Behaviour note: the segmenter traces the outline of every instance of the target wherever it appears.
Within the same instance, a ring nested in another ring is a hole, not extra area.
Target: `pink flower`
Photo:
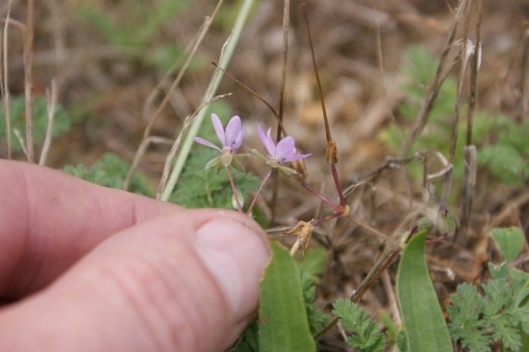
[[[211,116],[211,120],[217,136],[222,145],[222,149],[217,146],[209,141],[199,137],[193,137],[194,141],[205,146],[219,150],[222,153],[228,152],[232,154],[241,146],[243,139],[243,132],[242,127],[241,120],[239,116],[233,116],[228,123],[225,130],[224,130],[221,122],[218,116],[214,112]]]
[[[243,132],[240,116],[233,116],[228,123],[225,130],[218,116],[214,112],[211,116],[211,120],[217,136],[222,146],[222,149],[216,145],[209,141],[199,137],[194,137],[193,140],[198,143],[211,148],[216,149],[221,152],[221,155],[209,161],[206,165],[206,169],[213,168],[220,170],[223,166],[226,167],[232,166],[241,171],[245,170],[244,169],[237,159],[243,157],[244,155],[235,154],[235,151],[241,146],[243,139]]]
[[[296,154],[295,141],[293,137],[289,136],[281,139],[276,145],[271,137],[271,128],[269,128],[266,135],[264,133],[260,126],[258,126],[258,133],[262,142],[267,150],[268,154],[268,158],[271,166],[276,168],[280,164],[297,160],[304,159],[312,154]]]

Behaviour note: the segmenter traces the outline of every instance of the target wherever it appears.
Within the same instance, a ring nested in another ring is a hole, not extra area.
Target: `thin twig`
[[[475,28],[475,36],[476,40],[474,52],[472,59],[471,67],[469,107],[467,113],[466,146],[464,150],[464,161],[465,169],[463,186],[460,225],[456,235],[456,240],[459,245],[464,245],[466,241],[472,207],[475,191],[477,167],[477,148],[472,144],[473,126],[473,119],[476,100],[478,75],[481,57],[481,26],[483,5],[481,0],[477,0],[477,22]]]
[[[169,89],[154,114],[151,115],[145,128],[140,146],[146,146],[145,141],[150,134],[153,126],[155,122],[165,107],[171,95],[180,83],[189,66],[213,21],[223,1],[224,0],[220,0],[210,17],[206,17],[199,33],[195,40],[191,42],[193,45],[188,46],[182,55],[173,65],[162,80],[148,97],[143,110],[143,116],[147,115],[148,107],[154,100],[156,96],[161,89],[163,84],[178,66],[187,53],[188,50],[190,52],[177,76],[172,83]],[[135,161],[129,170],[123,185],[123,189],[127,189],[131,181],[133,175],[139,163],[140,157],[140,150],[142,155],[143,155],[145,151],[138,148],[134,159]]]
[[[34,0],[28,0],[27,5],[27,18],[24,47],[24,75],[25,107],[26,135],[26,153],[28,161],[29,162],[33,163],[35,158],[34,156],[33,133],[33,114],[32,93],[33,83],[32,70],[34,30]]]
[[[522,51],[521,76],[520,89],[520,93],[518,103],[516,120],[521,123],[526,115],[526,104],[527,100],[526,98],[528,77],[529,73],[529,24],[524,30],[522,36],[523,36]]]
[[[9,89],[8,80],[9,74],[7,66],[8,54],[8,32],[10,20],[11,4],[11,0],[9,0],[7,4],[7,10],[3,36],[3,45],[2,58],[3,66],[2,64],[3,78],[2,76],[2,72],[0,72],[0,92],[2,95],[4,103],[4,111],[6,126],[7,154],[7,158],[11,159],[12,150],[11,131],[10,105],[9,102]]]
[[[19,142],[19,143],[24,154],[27,158],[27,152],[24,138],[21,133],[17,128],[14,128],[13,131],[15,135],[15,136]]]
[[[279,100],[278,126],[276,137],[276,141],[281,140],[281,135],[286,133],[283,129],[284,96],[284,94],[286,83],[286,75],[288,59],[288,40],[290,16],[290,0],[284,0],[282,29],[283,31],[283,53],[282,72],[280,89]],[[275,223],[278,196],[279,192],[279,177],[278,173],[273,173],[272,178],[272,188],[271,211],[271,216],[270,221]]]
[[[246,213],[250,215],[252,210],[261,194],[263,189],[265,185],[268,181],[271,175],[275,173],[274,170],[275,169],[270,169],[264,178],[251,203]]]
[[[445,47],[440,59],[435,75],[430,84],[428,91],[427,97],[424,102],[418,115],[417,122],[408,138],[404,143],[401,150],[401,156],[406,156],[416,140],[422,132],[427,123],[429,118],[429,114],[438,95],[440,86],[446,76],[442,74],[443,70],[445,67],[449,52],[452,46],[457,30],[460,21],[465,12],[467,5],[467,0],[461,0],[458,8],[446,42]]]
[[[51,92],[47,89],[47,126],[46,133],[39,161],[39,165],[45,165],[47,156],[51,145],[51,141],[53,137],[53,125],[56,107],[57,97],[57,89],[55,80],[51,80]]]

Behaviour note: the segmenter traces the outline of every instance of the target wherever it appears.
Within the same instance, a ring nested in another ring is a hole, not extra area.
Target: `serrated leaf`
[[[349,300],[343,299],[338,299],[333,305],[333,312],[340,320],[344,328],[348,330],[352,333],[347,339],[347,343],[357,351],[362,352],[383,352],[386,346],[386,340],[385,335],[380,332],[377,324],[369,315],[365,310]]]
[[[316,351],[316,345],[310,333],[298,270],[288,251],[275,242],[271,242],[272,258],[265,272],[263,280],[260,285],[259,332],[259,352],[290,351]]]
[[[494,240],[498,246],[504,258],[507,262],[511,262],[519,255],[523,248],[525,242],[525,238],[522,230],[516,227],[512,227],[510,228],[496,228],[491,231],[491,235]]]
[[[438,352],[453,351],[450,337],[428,270],[424,252],[424,244],[427,232],[421,231],[411,239],[404,249],[400,262],[397,277],[397,296],[410,351],[421,351]]]

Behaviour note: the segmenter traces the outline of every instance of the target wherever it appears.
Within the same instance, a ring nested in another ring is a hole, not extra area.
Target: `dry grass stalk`
[[[24,42],[24,81],[25,103],[25,111],[26,129],[25,133],[26,147],[26,154],[28,161],[32,163],[35,162],[33,136],[33,104],[32,100],[33,80],[33,52],[34,30],[34,13],[35,7],[34,0],[28,0],[27,5],[27,18]]]

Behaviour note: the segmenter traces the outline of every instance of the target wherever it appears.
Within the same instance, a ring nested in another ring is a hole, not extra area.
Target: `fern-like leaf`
[[[453,338],[460,341],[463,347],[469,348],[471,351],[480,352],[486,352],[490,351],[491,338],[484,332],[484,323],[480,319],[480,315],[483,309],[483,301],[482,297],[477,291],[476,286],[464,283],[457,287],[457,294],[451,295],[452,304],[446,307],[450,319],[449,330]]]
[[[339,318],[345,329],[351,331],[351,336],[347,338],[347,343],[352,346],[358,351],[367,352],[380,352],[384,351],[386,344],[386,340],[385,335],[380,332],[376,322],[370,318],[367,312],[349,300],[339,299],[333,305],[333,311]]]

